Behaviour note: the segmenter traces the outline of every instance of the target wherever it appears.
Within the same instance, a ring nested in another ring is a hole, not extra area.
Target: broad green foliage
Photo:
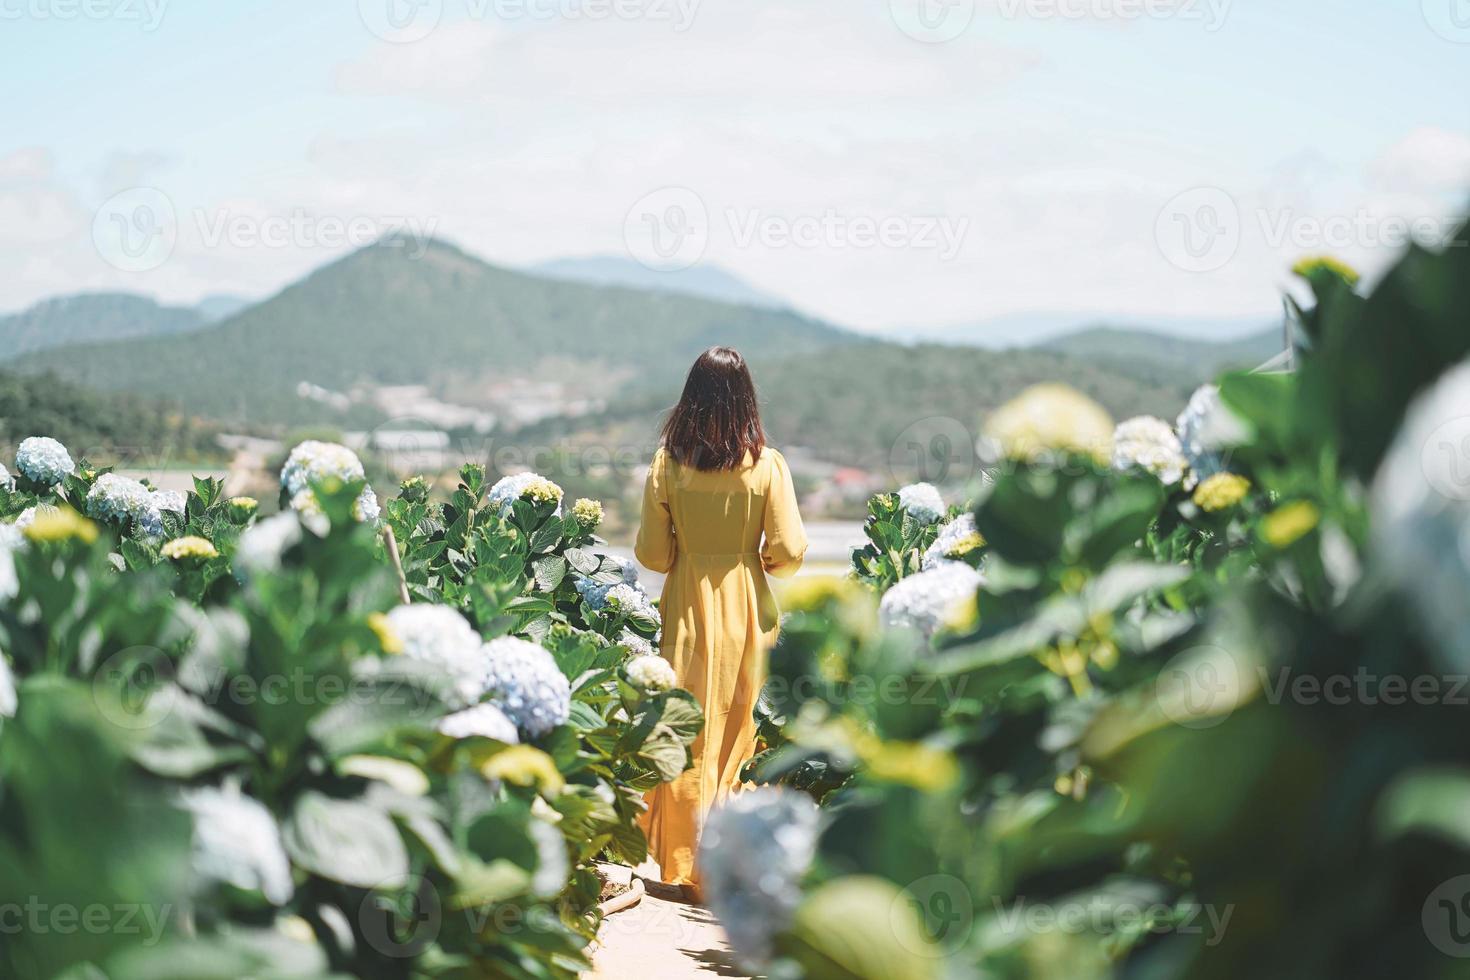
[[[884,627],[854,588],[889,594],[919,577],[925,543],[885,494],[872,501],[868,547],[855,554],[854,584],[794,594],[759,716],[771,750],[752,775],[810,792],[827,814],[802,906],[779,928],[773,977],[1217,977],[1466,976],[1462,875],[1470,869],[1470,765],[1463,693],[1466,557],[1445,539],[1463,541],[1468,521],[1457,425],[1470,414],[1470,374],[1451,371],[1470,348],[1470,251],[1411,252],[1366,300],[1329,264],[1301,266],[1317,301],[1293,312],[1299,367],[1294,374],[1226,374],[1219,397],[1237,435],[1172,485],[1140,467],[1110,468],[1091,454],[1008,461],[990,474],[971,511],[985,543],[975,607],[927,637]],[[911,933],[909,913],[919,915],[925,935]]]
[[[540,480],[499,507],[473,467],[448,504],[431,503],[422,481],[410,481],[386,507],[415,606],[436,607],[471,640],[464,662],[478,679],[508,635],[534,639],[557,679],[500,677],[564,699],[555,726],[515,731],[519,708],[487,688],[482,705],[465,712],[464,676],[412,652],[428,641],[397,630],[400,581],[380,527],[364,519],[361,480],[313,479],[298,509],[257,522],[254,501],[223,498],[219,484],[200,480],[179,509],[156,512],[146,487],[97,481],[104,475],[82,461],[54,488],[20,475],[0,499],[4,538],[0,555],[0,738],[0,906],[130,910],[133,928],[107,927],[75,939],[42,920],[0,946],[0,975],[104,975],[110,978],[293,976],[570,978],[586,966],[583,949],[595,931],[600,888],[594,858],[641,862],[648,846],[637,823],[645,791],[684,772],[703,713],[686,691],[642,688],[623,669],[630,648],[659,630],[656,609],[602,598],[583,578],[624,585],[622,568],[591,553],[592,529],[556,513],[559,488]],[[360,471],[341,447],[318,447],[318,456]]]

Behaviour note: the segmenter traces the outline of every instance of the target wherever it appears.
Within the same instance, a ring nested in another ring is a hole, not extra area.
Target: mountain
[[[590,256],[557,259],[531,267],[528,271],[547,277],[596,285],[617,286],[657,292],[675,293],[740,305],[777,309],[791,308],[785,300],[762,291],[720,267],[709,265],[696,265],[687,269],[665,272],[651,269],[634,260],[618,256]]]
[[[21,312],[0,317],[0,359],[9,359],[26,353],[90,341],[113,341],[150,336],[175,334],[200,328],[208,321],[193,309],[163,306],[150,297],[126,293],[82,293],[45,300]]]
[[[205,297],[195,304],[194,309],[206,322],[213,323],[229,318],[250,305],[255,301],[242,297],[229,294],[214,294]]]
[[[733,344],[753,358],[775,358],[858,341],[857,336],[792,312],[743,307],[686,296],[555,280],[492,266],[445,243],[435,242],[419,257],[386,240],[342,258],[220,324],[171,337],[93,343],[28,354],[14,362],[16,371],[52,371],[91,387],[168,397],[205,416],[238,423],[373,422],[382,417],[323,416],[339,394],[357,386],[418,385],[471,402],[497,385],[524,378],[574,385],[587,399],[605,398],[632,380],[681,378],[695,354],[715,343]],[[303,384],[322,394],[318,401],[305,401],[296,393]]]
[[[1069,312],[1035,312],[1008,314],[969,324],[914,329],[899,332],[921,342],[960,344],[998,348],[1036,345],[1099,326],[1145,331],[1163,336],[1222,343],[1258,333],[1272,322],[1271,316],[1221,317],[1197,316],[1144,316],[1128,315],[1102,316]]]
[[[1172,379],[1180,379],[1196,384],[1212,379],[1225,370],[1255,368],[1284,350],[1282,329],[1275,327],[1223,342],[1196,340],[1144,330],[1109,327],[1095,327],[1058,337],[1037,345],[1042,349],[1052,350],[1146,382],[1166,384]]]

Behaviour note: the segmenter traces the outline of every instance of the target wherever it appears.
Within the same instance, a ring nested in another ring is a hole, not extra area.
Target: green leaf
[[[324,878],[359,887],[371,888],[386,880],[408,874],[410,868],[405,845],[393,821],[386,813],[360,801],[337,799],[309,789],[299,797],[283,830],[285,846],[294,863]]]

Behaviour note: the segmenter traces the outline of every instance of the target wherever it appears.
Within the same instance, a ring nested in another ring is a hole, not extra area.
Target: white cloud
[[[1470,135],[1434,127],[1422,127],[1414,130],[1386,150],[1373,164],[1370,170],[1372,176],[1387,190],[1422,193],[1464,193],[1470,186]]]

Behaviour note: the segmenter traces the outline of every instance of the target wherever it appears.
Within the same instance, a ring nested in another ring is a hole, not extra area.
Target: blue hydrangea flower
[[[782,787],[766,786],[730,797],[708,816],[699,845],[699,862],[704,893],[709,906],[723,926],[742,965],[754,973],[764,972],[775,952],[774,937],[787,928],[802,897],[802,881],[814,861],[819,834],[819,810],[808,795]]]
[[[495,704],[487,702],[451,714],[440,720],[436,727],[441,734],[451,738],[459,739],[475,736],[488,738],[515,745],[519,740],[515,723]]]
[[[453,678],[455,690],[454,705],[462,707],[478,702],[486,690],[484,658],[481,649],[481,639],[462,614],[449,606],[434,604],[410,604],[396,607],[387,614],[389,625],[401,642],[404,656],[439,667]]]
[[[920,523],[931,524],[941,519],[947,510],[939,491],[932,484],[922,482],[903,487],[898,492],[899,502],[906,512]]]
[[[17,467],[24,476],[37,483],[48,487],[57,485],[68,475],[74,471],[75,465],[66,448],[57,440],[46,437],[29,437],[21,442],[17,451],[16,461]]]
[[[973,600],[983,580],[982,574],[968,565],[959,562],[945,561],[930,569],[904,578],[888,590],[881,599],[879,609],[880,620],[886,627],[914,629],[927,637],[962,612],[967,601]]]
[[[566,722],[570,712],[570,684],[550,653],[535,643],[515,637],[500,637],[483,645],[485,689],[494,701],[528,738],[537,738]]]
[[[228,884],[243,890],[260,892],[270,902],[279,906],[289,901],[294,891],[290,864],[284,849],[279,828],[270,811],[258,801],[234,788],[203,787],[184,791],[183,803],[194,820],[191,861],[194,871],[204,878]]]

